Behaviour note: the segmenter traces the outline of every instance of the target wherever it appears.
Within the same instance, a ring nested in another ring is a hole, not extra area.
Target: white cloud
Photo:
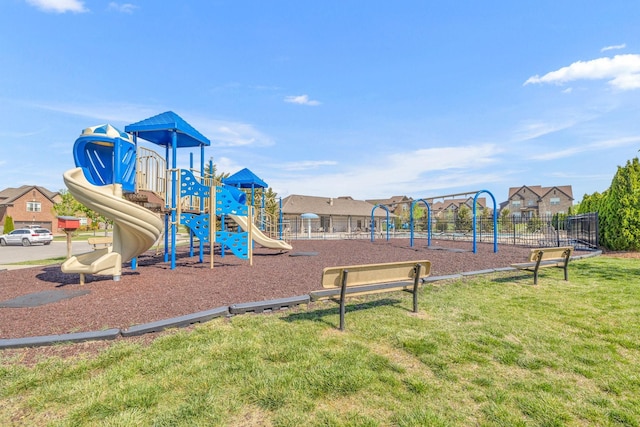
[[[626,48],[626,44],[624,42],[623,44],[607,46],[602,48],[600,51],[603,52],[613,50],[618,50]]]
[[[308,96],[309,95],[303,94],[305,95],[293,96],[287,96],[284,101],[288,103],[292,103],[301,105],[316,106],[321,104],[319,101],[315,100],[310,100]]]
[[[478,190],[478,183],[498,182],[504,178],[502,171],[494,171],[487,173],[483,168],[496,162],[496,157],[502,150],[495,144],[476,145],[423,149],[393,154],[387,157],[382,157],[376,162],[356,165],[346,164],[346,169],[332,173],[307,175],[303,173],[269,180],[275,191],[284,196],[291,194],[301,194],[334,197],[349,195],[357,199],[376,198],[383,194],[394,195],[403,193],[409,195],[417,194],[421,197],[433,196],[436,190],[466,186],[473,190]]]
[[[611,58],[607,57],[600,58],[588,61],[577,61],[570,65],[548,73],[542,76],[536,75],[529,78],[524,84],[549,83],[561,84],[572,81],[579,80],[598,80],[602,79],[607,80],[611,86],[621,90],[631,90],[640,88],[640,55],[636,54],[627,54],[623,55],[617,55]]]
[[[291,171],[300,171],[307,170],[316,169],[323,166],[333,166],[339,163],[335,161],[323,160],[318,161],[305,161],[291,162],[285,163],[279,166],[282,170]]]
[[[158,107],[150,107],[133,104],[110,103],[92,104],[70,104],[48,103],[28,103],[27,105],[34,107],[56,112],[90,118],[103,123],[108,122],[114,124],[127,124],[138,121],[156,114],[160,111],[165,111]]]
[[[85,8],[84,1],[80,0],[26,0],[27,3],[41,10],[46,12],[61,13],[71,12],[76,13],[81,13],[88,12],[88,9]]]
[[[108,10],[124,13],[131,14],[139,7],[135,5],[130,3],[122,3],[122,4],[115,2],[110,2],[108,6]]]
[[[238,122],[196,118],[188,121],[199,131],[210,139],[212,146],[219,147],[243,147],[270,146],[274,144],[273,140],[250,124]]]
[[[551,151],[532,156],[531,159],[536,160],[552,160],[570,157],[585,152],[589,152],[607,150],[618,147],[640,143],[640,136],[632,136],[630,137],[623,137],[599,141],[588,144],[583,144],[571,147],[561,150]]]

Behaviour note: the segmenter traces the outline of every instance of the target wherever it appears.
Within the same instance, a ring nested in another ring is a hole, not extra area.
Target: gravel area
[[[194,257],[189,257],[188,248],[181,248],[177,256],[176,268],[171,270],[169,262],[164,262],[164,255],[148,252],[139,257],[139,267],[133,272],[127,264],[120,281],[114,282],[110,276],[88,276],[85,286],[79,286],[79,274],[62,274],[59,265],[4,271],[0,271],[0,302],[39,292],[61,290],[78,296],[38,306],[20,308],[10,307],[0,308],[0,338],[15,338],[119,328],[125,329],[131,326],[233,304],[304,295],[319,288],[322,268],[332,266],[426,259],[432,262],[432,277],[505,266],[526,260],[530,249],[503,245],[494,253],[492,244],[478,244],[475,255],[470,242],[432,241],[431,247],[426,247],[426,241],[419,241],[411,248],[408,239],[392,239],[373,242],[366,240],[306,240],[293,242],[294,251],[281,253],[256,246],[252,265],[229,254],[215,256],[214,269],[210,268],[209,254],[205,254],[200,264],[197,251]]]

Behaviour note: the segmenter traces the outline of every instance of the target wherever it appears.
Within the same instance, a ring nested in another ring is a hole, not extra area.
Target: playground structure
[[[80,273],[80,280],[83,284],[85,274],[111,275],[115,281],[120,280],[123,262],[131,261],[133,270],[137,265],[137,257],[150,248],[164,236],[164,262],[171,261],[171,270],[176,268],[176,247],[179,225],[185,226],[189,231],[190,255],[193,255],[194,237],[199,241],[200,262],[203,262],[204,246],[209,243],[210,264],[213,269],[213,248],[215,243],[220,244],[222,256],[228,248],[235,256],[252,262],[252,241],[268,248],[284,251],[293,249],[286,241],[271,238],[254,225],[254,208],[247,205],[246,194],[235,187],[214,181],[214,176],[205,176],[204,149],[211,142],[175,113],[169,111],[127,126],[124,133],[109,125],[96,126],[85,129],[74,145],[74,160],[77,167],[64,173],[64,180],[71,194],[82,204],[113,221],[113,244],[109,247],[69,258],[60,266],[64,273]],[[177,164],[177,149],[184,148],[200,148],[200,171],[194,171],[192,152],[190,169],[178,169]],[[154,151],[143,147],[138,147],[139,139],[165,147],[164,158]],[[142,205],[157,206],[156,213]],[[235,231],[228,220],[233,221],[237,226]],[[209,172],[214,170],[210,161]]]
[[[415,238],[415,227],[414,208],[418,203],[423,203],[427,209],[427,246],[431,247],[432,229],[431,231],[432,215],[432,210],[431,205],[426,201],[429,200],[432,202],[437,199],[454,198],[460,196],[467,196],[474,194],[472,211],[473,237],[472,241],[473,247],[473,253],[477,253],[477,213],[478,197],[482,194],[487,194],[491,197],[493,204],[493,248],[494,253],[498,253],[497,216],[497,206],[494,195],[487,190],[481,190],[464,193],[459,193],[433,197],[422,199],[413,200],[410,206],[410,221],[409,225],[410,231],[410,246],[413,247]],[[390,213],[387,207],[378,203],[373,208],[371,212],[371,242],[375,241],[375,228],[374,213],[376,209],[381,208],[385,210],[387,215],[386,240],[390,239],[389,231],[390,227],[389,217]]]

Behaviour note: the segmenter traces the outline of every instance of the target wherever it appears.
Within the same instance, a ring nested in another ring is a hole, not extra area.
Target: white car
[[[49,245],[53,239],[53,236],[50,230],[42,228],[32,229],[25,228],[21,229],[17,229],[7,234],[0,235],[0,246],[15,245],[29,246],[33,244],[40,243],[45,245]]]

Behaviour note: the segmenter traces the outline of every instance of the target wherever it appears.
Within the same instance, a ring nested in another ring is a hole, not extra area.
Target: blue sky
[[[0,9],[0,137],[2,141],[0,188],[37,184],[56,191],[64,188],[62,173],[73,166],[72,145],[84,128],[109,122],[119,128],[171,109],[213,141],[206,153],[221,171],[233,173],[247,166],[283,197],[292,194],[334,197],[349,195],[359,199],[405,195],[416,198],[489,189],[499,203],[507,199],[508,187],[572,185],[576,202],[585,194],[606,191],[617,168],[639,154],[640,138],[640,2],[633,0],[589,1],[585,0],[493,1],[303,1],[183,0],[115,2],[96,0],[3,0]],[[179,158],[179,166],[188,167],[188,151]]]

